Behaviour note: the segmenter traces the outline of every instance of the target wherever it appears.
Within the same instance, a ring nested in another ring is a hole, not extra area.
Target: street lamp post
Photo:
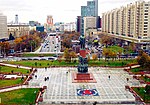
[[[1,45],[0,47],[0,57],[1,55]]]
[[[145,103],[145,98],[146,90],[144,90],[144,101]]]

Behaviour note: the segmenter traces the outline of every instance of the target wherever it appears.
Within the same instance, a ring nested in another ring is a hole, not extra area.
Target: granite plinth
[[[96,81],[92,73],[72,73],[72,83],[96,83]]]

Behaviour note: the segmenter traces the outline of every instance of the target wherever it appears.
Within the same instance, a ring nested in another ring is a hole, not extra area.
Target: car
[[[20,60],[29,60],[24,58],[23,58]]]
[[[39,60],[47,60],[43,58],[42,58]]]
[[[54,60],[54,58],[48,58],[48,60]]]
[[[28,60],[33,60],[30,58],[28,58]]]
[[[3,56],[0,56],[0,58],[3,58]]]
[[[13,56],[6,56],[9,58],[13,58]]]
[[[33,60],[40,60],[38,58],[34,58]]]

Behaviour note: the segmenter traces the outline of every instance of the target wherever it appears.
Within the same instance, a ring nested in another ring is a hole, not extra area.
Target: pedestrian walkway
[[[0,65],[2,65],[12,67],[16,67],[26,69],[31,69],[31,67],[27,67],[18,65],[8,64],[4,63],[0,63]]]
[[[42,87],[34,86],[22,85],[18,85],[20,86],[9,87],[11,88],[0,89],[0,93],[3,92],[5,92],[15,90],[25,88],[40,88]]]
[[[29,83],[29,86],[41,86],[39,87],[47,86],[47,88],[43,96],[43,103],[47,104],[50,103],[62,103],[60,102],[69,103],[74,103],[87,102],[92,103],[96,101],[100,103],[106,102],[115,103],[124,102],[131,103],[135,102],[135,98],[132,93],[131,93],[127,90],[125,90],[125,86],[128,85],[132,87],[133,86],[142,86],[138,80],[132,78],[132,76],[130,75],[122,69],[116,69],[118,70],[112,69],[110,68],[106,70],[105,68],[94,67],[90,67],[89,70],[90,73],[93,73],[94,76],[97,82],[98,83],[72,83],[72,74],[73,72],[77,72],[76,68],[48,68],[47,70],[43,69],[38,69],[35,75],[38,77],[34,77]],[[93,95],[85,96],[78,96],[77,94],[77,90],[80,89],[95,89],[97,90],[99,95],[97,96],[91,96]],[[45,80],[44,78],[49,76],[49,80]],[[126,78],[129,78],[129,81],[126,80]],[[110,75],[110,79],[109,77]]]

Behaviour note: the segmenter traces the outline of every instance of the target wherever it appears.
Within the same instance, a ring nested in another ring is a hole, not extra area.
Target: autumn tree
[[[73,51],[70,52],[71,62],[73,58],[77,58],[77,54]]]
[[[112,42],[112,38],[107,35],[103,35],[105,36],[101,37],[101,40],[100,40],[102,44],[104,44],[106,47],[107,48],[109,43],[110,45]]]
[[[14,41],[16,45],[15,44],[15,48],[17,51],[21,50],[21,46],[22,38],[16,38]]]
[[[117,53],[112,51],[109,51],[109,54],[108,54],[110,58],[112,58],[113,61],[117,56]]]
[[[135,52],[136,48],[136,46],[134,42],[131,42],[129,45],[129,49],[131,52]]]
[[[69,53],[70,53],[68,48],[66,48],[64,52],[64,56],[63,54],[64,57],[66,62],[71,62],[71,58]]]
[[[73,47],[72,46],[72,40],[78,40],[78,39],[80,35],[79,33],[73,32],[65,32],[64,34],[60,34],[60,37],[62,41],[62,49],[69,48]]]
[[[90,59],[90,55],[87,55],[87,60],[89,63]]]
[[[98,60],[98,58],[97,54],[93,54],[92,57],[92,58],[94,61]]]
[[[9,49],[10,45],[8,41],[4,41],[6,42],[1,42],[0,45],[2,54],[5,55],[6,53],[6,56],[9,52]]]
[[[109,49],[105,48],[103,48],[103,50],[102,54],[105,58],[105,62],[106,60],[109,56]]]
[[[123,51],[120,49],[118,51],[118,56],[120,62],[120,57]]]
[[[150,70],[149,66],[150,68],[150,56],[144,52],[143,52],[141,56],[138,56],[137,60],[139,65],[143,68],[145,68],[145,70]]]

